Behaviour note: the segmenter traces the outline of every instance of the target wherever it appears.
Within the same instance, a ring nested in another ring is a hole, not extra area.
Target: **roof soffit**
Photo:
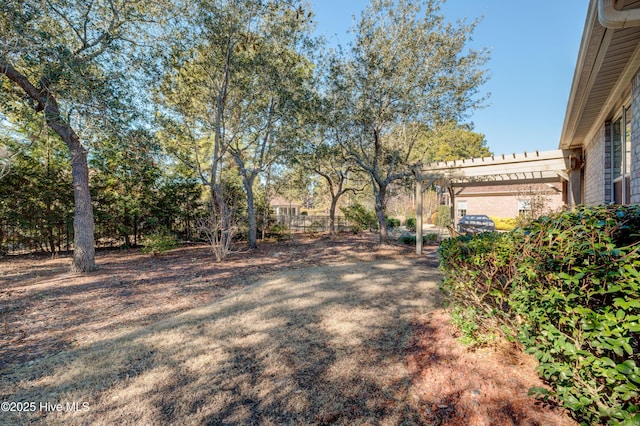
[[[614,110],[619,107],[630,86],[630,80],[640,65],[640,27],[615,30],[604,28],[597,20],[597,0],[592,0],[590,4],[575,72],[560,142],[560,149],[583,146],[595,134],[605,120],[613,118]],[[640,0],[627,1],[625,9],[640,5]]]

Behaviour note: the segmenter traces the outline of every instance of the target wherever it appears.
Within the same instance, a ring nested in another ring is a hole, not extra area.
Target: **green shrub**
[[[290,238],[290,231],[286,225],[280,223],[276,223],[269,228],[266,234],[267,237],[272,238],[278,241],[282,241]]]
[[[374,211],[366,209],[362,204],[356,203],[340,208],[347,221],[354,225],[357,225],[360,230],[364,229],[375,230],[378,228],[377,219]]]
[[[398,238],[398,242],[409,245],[415,245],[417,240],[417,236],[409,234],[403,234]],[[434,233],[429,233],[422,236],[423,243],[434,242],[438,242],[438,234]]]
[[[439,247],[440,267],[445,273],[445,279],[440,288],[451,303],[467,308],[471,307],[476,310],[476,318],[479,323],[478,333],[496,329],[510,312],[505,304],[507,295],[513,280],[516,264],[514,242],[512,235],[508,233],[484,232],[475,236],[467,235],[444,240]],[[480,340],[480,336],[475,336]]]
[[[396,228],[400,226],[400,220],[396,218],[392,218],[386,217],[386,223],[387,229],[392,229]]]
[[[451,212],[450,207],[445,205],[442,205],[438,207],[437,216],[435,220],[436,225],[438,226],[445,227],[451,225]]]
[[[151,253],[155,256],[175,248],[178,246],[178,242],[175,236],[171,234],[165,230],[162,230],[144,237],[143,242],[145,246],[141,249],[142,253]]]
[[[414,232],[416,231],[416,227],[417,221],[416,223],[416,218],[412,217],[410,217],[406,219],[406,221],[405,225],[408,231]]]
[[[306,226],[305,232],[312,235],[315,235],[323,231],[325,227],[323,222],[322,222],[318,220],[313,220],[310,224]]]
[[[540,375],[553,387],[553,392],[537,389],[531,390],[542,398],[555,400],[571,410],[576,420],[590,424],[637,424],[640,420],[640,253],[640,206],[608,206],[588,208],[583,207],[534,221],[527,227],[503,234],[487,233],[472,237],[462,237],[443,242],[440,251],[445,278],[442,287],[449,300],[461,309],[473,308],[478,330],[467,329],[473,335],[486,329],[509,328],[530,353],[538,358]]]

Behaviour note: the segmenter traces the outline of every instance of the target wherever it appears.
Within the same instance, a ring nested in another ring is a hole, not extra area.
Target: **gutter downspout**
[[[614,29],[628,28],[633,27],[640,26],[640,9],[620,10],[616,9],[616,4],[620,4],[622,0],[598,0],[598,19],[601,25],[607,28]]]

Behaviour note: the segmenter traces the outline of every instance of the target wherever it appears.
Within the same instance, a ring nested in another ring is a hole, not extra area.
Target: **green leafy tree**
[[[204,188],[195,178],[183,175],[177,171],[161,176],[156,196],[156,202],[151,204],[149,217],[147,217],[143,226],[146,231],[163,230],[172,230],[183,239],[192,240],[196,237],[196,221],[205,213],[202,197]]]
[[[301,14],[308,18],[311,14],[300,6],[295,10],[286,2],[271,2],[261,13],[261,24],[256,26],[252,51],[243,73],[245,77],[243,92],[238,94],[243,98],[236,110],[237,117],[245,117],[237,121],[236,132],[240,135],[230,144],[230,151],[239,169],[247,199],[248,243],[250,248],[257,248],[257,229],[254,188],[257,177],[261,174],[272,164],[282,159],[300,139],[302,123],[298,116],[309,109],[311,73],[312,65],[304,54],[304,47],[311,44],[308,33],[309,27],[306,21],[300,19]]]
[[[2,180],[0,186],[0,225],[13,229],[17,244],[27,248],[34,248],[54,254],[62,249],[62,243],[66,236],[67,218],[71,217],[73,206],[69,161],[64,152],[64,147],[60,140],[51,132],[45,131],[29,144],[20,147],[16,141],[7,141],[7,145],[15,147],[17,154],[13,155],[11,171]],[[4,238],[0,235],[0,248]]]
[[[282,0],[264,1],[194,1],[193,14],[186,17],[190,24],[177,28],[180,34],[168,60],[170,68],[159,91],[159,97],[164,107],[162,119],[169,151],[192,169],[210,189],[214,217],[220,222],[221,235],[227,235],[235,225],[231,206],[227,205],[221,178],[224,169],[235,163],[242,178],[247,201],[248,238],[250,247],[256,247],[256,225],[253,188],[258,175],[266,170],[282,153],[281,145],[295,138],[295,112],[303,99],[301,90],[312,67],[299,52],[306,40],[308,13],[297,1]]]
[[[351,152],[347,149],[349,138],[353,135],[350,131],[352,125],[348,112],[340,102],[335,102],[335,98],[331,96],[330,90],[323,92],[325,88],[331,88],[330,78],[334,77],[330,74],[324,76],[325,84],[319,88],[321,101],[319,106],[315,108],[316,113],[314,119],[315,128],[314,135],[305,146],[301,158],[308,169],[313,171],[321,177],[330,200],[329,208],[330,224],[330,232],[335,234],[336,213],[339,201],[344,195],[361,193],[367,185],[367,176],[353,159]],[[326,74],[331,68],[326,64],[334,59],[331,54],[324,54],[321,68]]]
[[[121,101],[126,98],[126,86],[120,83],[127,77],[125,65],[132,62],[130,54],[133,40],[139,40],[150,20],[152,2],[137,0],[56,1],[41,0],[0,0],[0,74],[0,109],[6,118],[14,122],[39,120],[56,133],[66,146],[71,164],[74,198],[74,251],[72,270],[81,272],[95,270],[94,227],[87,158],[87,143],[109,123],[109,118],[123,106]]]
[[[424,144],[421,161],[431,162],[436,161],[446,161],[470,158],[486,157],[492,155],[486,143],[484,135],[473,132],[470,125],[460,124],[451,121],[439,125],[433,129],[426,129],[420,138],[419,144]]]
[[[355,194],[364,190],[364,183],[360,170],[351,162],[345,158],[343,147],[332,138],[333,130],[330,123],[325,123],[318,128],[316,137],[309,140],[298,153],[293,162],[307,173],[311,171],[318,175],[324,183],[323,187],[329,198],[329,230],[333,235],[336,231],[336,215],[338,204],[343,195],[350,193]]]
[[[161,173],[158,161],[160,157],[160,147],[158,141],[145,130],[132,130],[123,135],[115,135],[110,138],[97,142],[98,148],[90,163],[96,173],[92,187],[96,193],[94,197],[97,206],[97,216],[115,225],[119,235],[123,238],[126,246],[137,245],[138,225],[141,219],[150,215],[152,206],[156,202],[158,183]]]
[[[350,159],[368,175],[372,185],[381,244],[388,242],[385,214],[388,187],[394,181],[410,175],[410,163],[417,157],[419,131],[422,126],[430,128],[447,121],[461,121],[469,111],[483,102],[475,96],[486,78],[483,68],[487,58],[486,52],[466,49],[466,43],[477,22],[448,24],[440,13],[438,0],[373,0],[363,13],[355,31],[355,40],[347,57],[330,60],[329,93],[335,103],[340,107],[353,125],[348,136],[341,141]]]
[[[279,167],[278,173],[270,178],[269,190],[278,195],[292,202],[300,202],[304,206],[309,200],[310,194],[310,190],[316,183],[314,174],[310,173],[310,169],[305,165],[294,160],[288,160],[286,167]]]

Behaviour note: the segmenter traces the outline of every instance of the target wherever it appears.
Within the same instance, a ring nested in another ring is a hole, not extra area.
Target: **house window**
[[[630,201],[630,187],[631,139],[631,112],[630,108],[623,108],[621,117],[614,121],[611,126],[611,130],[612,176],[613,183],[612,187],[613,195],[612,200],[617,204],[628,204]]]
[[[458,201],[457,204],[457,215],[458,217],[462,217],[466,215],[467,213],[467,201]]]
[[[526,218],[530,218],[531,216],[531,200],[529,199],[519,199],[518,202],[518,213],[519,217]]]

